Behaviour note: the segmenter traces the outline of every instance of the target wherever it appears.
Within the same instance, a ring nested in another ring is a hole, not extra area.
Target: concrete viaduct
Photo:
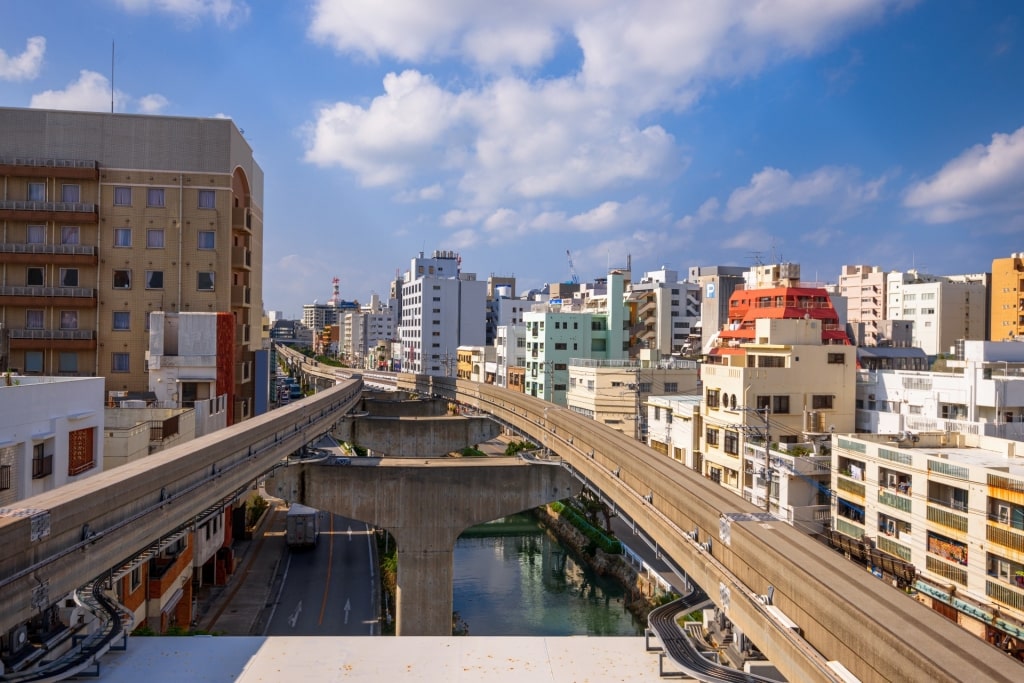
[[[479,409],[560,456],[562,465],[650,534],[661,551],[708,592],[725,614],[767,654],[789,680],[816,681],[837,680],[827,661],[839,660],[862,681],[929,680],[1020,681],[1024,669],[992,646],[971,636],[945,618],[878,581],[864,571],[785,524],[762,518],[752,505],[621,434],[550,403],[488,385],[399,374],[399,388]],[[65,593],[117,567],[158,539],[197,522],[304,444],[331,430],[343,415],[360,405],[363,378],[354,376],[321,393],[236,426],[77,483],[22,501],[21,507],[0,512],[0,628],[11,628]],[[392,529],[405,559],[427,571],[426,578],[400,574],[399,600],[410,599],[418,611],[431,592],[445,605],[421,629],[442,636],[450,631],[450,552],[459,528],[565,496],[570,483],[562,469],[544,465],[441,465],[448,460],[419,460],[392,465],[333,467],[305,465],[277,470],[274,484],[283,494]],[[799,635],[772,616],[762,597],[771,585],[777,606],[799,625]],[[419,631],[406,607],[399,606],[408,633]]]

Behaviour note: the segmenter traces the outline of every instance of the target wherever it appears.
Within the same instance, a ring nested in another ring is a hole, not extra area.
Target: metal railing
[[[0,296],[57,297],[90,298],[95,298],[95,290],[91,288],[71,287],[20,286],[0,286]]]
[[[98,162],[94,160],[83,160],[67,159],[45,158],[0,156],[0,165],[30,166],[35,167],[96,169],[98,166]]]
[[[10,329],[9,334],[10,338],[23,339],[62,340],[91,340],[95,338],[95,332],[92,330],[79,330],[81,329],[67,330],[31,329]]]
[[[41,244],[9,243],[0,243],[0,253],[48,254],[95,255],[96,251],[96,247],[91,245],[69,244]]]
[[[21,200],[0,200],[0,210],[14,210],[60,212],[91,213],[96,213],[96,204],[83,202],[56,202]]]

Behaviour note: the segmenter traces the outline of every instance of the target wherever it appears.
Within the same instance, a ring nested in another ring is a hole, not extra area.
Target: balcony
[[[235,373],[234,380],[235,384],[242,384],[250,382],[252,379],[252,362],[241,362],[235,364]]]
[[[54,202],[10,200],[0,200],[0,220],[23,221],[58,221],[63,223],[94,224],[98,222],[97,206],[93,203],[75,202]]]
[[[251,270],[251,250],[242,246],[232,246],[232,268],[238,269]]]
[[[29,349],[36,350],[41,349],[70,350],[94,350],[96,346],[96,336],[94,330],[84,330],[80,329],[70,330],[24,329],[10,329],[9,334],[10,348],[15,349]]]
[[[240,324],[236,326],[236,330],[235,341],[236,345],[244,345],[250,343],[250,336],[251,326],[249,325]]]
[[[98,179],[98,163],[94,161],[63,159],[23,157],[8,157],[0,156],[0,175],[39,178],[82,179]]]
[[[231,306],[246,306],[250,305],[251,291],[250,287],[243,285],[233,285],[231,288]]]
[[[236,207],[232,209],[232,229],[248,233],[252,231],[251,225],[252,221],[251,211],[247,208],[243,207]]]
[[[33,265],[95,265],[99,262],[95,246],[79,245],[7,243],[0,243],[0,254],[5,254],[3,261],[10,264]]]
[[[20,286],[0,286],[0,305],[19,306],[63,306],[77,308],[95,306],[95,290],[91,288],[69,287]]]

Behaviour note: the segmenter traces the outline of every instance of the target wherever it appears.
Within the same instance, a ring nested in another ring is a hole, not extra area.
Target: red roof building
[[[730,296],[728,321],[718,333],[718,344],[711,351],[711,355],[723,355],[729,353],[729,347],[735,348],[744,343],[755,342],[755,321],[759,319],[798,319],[807,317],[822,321],[822,343],[827,344],[849,345],[851,342],[826,290],[818,287],[803,287],[782,286],[756,289],[738,289]]]

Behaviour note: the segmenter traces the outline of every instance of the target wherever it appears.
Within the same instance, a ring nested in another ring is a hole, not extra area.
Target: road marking
[[[334,526],[334,515],[330,514],[330,529],[331,533],[328,551],[328,562],[323,596],[318,625],[322,625],[328,598],[333,558]]]
[[[295,612],[288,618],[288,625],[295,629],[298,617],[302,610],[302,603],[300,600],[296,608]]]
[[[346,602],[344,608],[345,615],[344,618],[344,624],[348,625],[349,615],[351,608],[350,600],[346,598]]]
[[[350,542],[352,541],[352,529],[350,525],[349,525],[347,531],[349,543]]]

